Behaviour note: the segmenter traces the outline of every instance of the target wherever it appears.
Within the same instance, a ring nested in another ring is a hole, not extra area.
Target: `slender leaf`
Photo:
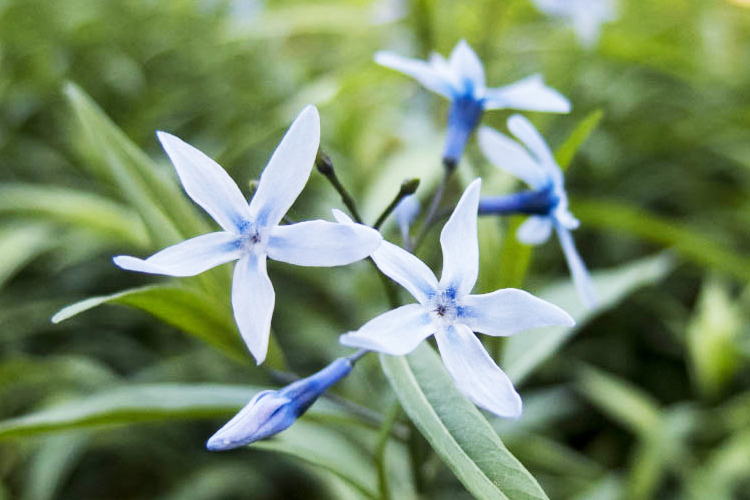
[[[568,168],[578,150],[595,129],[603,116],[603,110],[595,110],[587,115],[577,126],[566,140],[555,152],[555,158],[559,166],[564,170]]]
[[[53,230],[46,224],[21,224],[17,225],[6,225],[0,229],[0,288],[35,257],[48,250],[56,243],[53,237]],[[3,197],[0,193],[0,201]]]
[[[507,449],[483,415],[454,386],[451,378],[443,366],[439,356],[424,342],[419,348],[407,357],[380,356],[381,364],[405,411],[443,460],[453,471],[469,492],[479,499],[500,499],[504,500],[533,499],[547,499],[546,495],[533,477]]]
[[[24,216],[50,220],[67,225],[71,225],[141,248],[148,248],[149,240],[145,227],[137,213],[113,201],[98,195],[68,188],[20,183],[8,183],[0,186],[0,214],[19,214]]]
[[[177,328],[200,339],[217,348],[237,361],[248,363],[249,359],[246,348],[242,342],[231,315],[231,311],[215,298],[195,289],[168,285],[155,285],[132,289],[110,295],[90,298],[66,307],[53,316],[52,321],[58,323],[102,304],[120,304],[140,309]]]
[[[666,276],[673,266],[673,259],[666,253],[632,262],[608,271],[599,271],[592,274],[600,303],[597,309],[589,310],[582,305],[575,291],[574,285],[568,280],[541,290],[537,295],[563,308],[576,320],[579,327],[599,312],[610,307],[637,288],[654,283]],[[544,361],[554,354],[566,340],[576,332],[578,328],[558,327],[549,327],[515,335],[507,339],[503,353],[503,366],[506,372],[515,383],[519,383]]]

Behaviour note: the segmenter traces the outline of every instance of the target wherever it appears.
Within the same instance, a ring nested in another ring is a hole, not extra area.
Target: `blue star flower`
[[[586,48],[592,48],[598,41],[602,24],[616,20],[618,16],[617,2],[613,0],[531,0],[539,10],[548,15],[562,19],[573,28],[581,45]]]
[[[541,75],[533,75],[509,85],[495,88],[486,88],[483,64],[468,44],[462,39],[453,50],[448,60],[436,52],[431,55],[429,62],[403,57],[390,52],[380,51],[375,56],[375,61],[379,64],[396,70],[413,77],[428,89],[449,99],[451,103],[449,112],[447,137],[443,157],[445,164],[453,166],[460,160],[467,140],[479,122],[483,111],[502,108],[566,113],[570,111],[570,102],[557,91],[545,85]]]
[[[259,185],[249,205],[236,184],[223,168],[203,153],[170,134],[159,132],[158,137],[174,165],[181,182],[188,195],[199,204],[224,230],[196,237],[162,250],[144,260],[128,256],[116,256],[113,261],[123,269],[172,276],[192,276],[224,263],[236,260],[232,288],[232,306],[239,331],[258,364],[263,362],[267,352],[275,294],[265,266],[267,258],[303,266],[335,266],[348,264],[366,257],[379,246],[382,236],[376,231],[361,225],[345,225],[319,220],[279,226],[280,221],[302,190],[310,174],[319,144],[319,117],[316,107],[308,106],[298,116],[273,154],[260,179]]]
[[[575,284],[583,302],[588,307],[594,307],[598,301],[587,269],[576,249],[569,230],[578,228],[579,222],[568,209],[568,200],[564,185],[563,175],[544,139],[527,119],[520,115],[513,115],[507,120],[508,128],[528,149],[523,148],[515,141],[489,127],[482,127],[479,132],[479,144],[484,154],[491,163],[524,181],[534,190],[498,199],[482,200],[479,209],[480,213],[509,213],[516,212],[533,214],[518,230],[517,236],[520,241],[533,245],[545,242],[554,228],[557,233]]]
[[[493,361],[474,332],[495,336],[507,336],[528,329],[549,325],[574,325],[572,318],[561,309],[524,291],[513,289],[502,289],[488,294],[470,295],[478,276],[477,211],[481,179],[477,179],[469,185],[442,231],[440,238],[443,255],[443,271],[439,282],[429,268],[417,257],[397,246],[385,241],[371,256],[381,271],[408,290],[419,303],[401,306],[372,319],[356,331],[342,335],[340,341],[344,345],[374,350],[393,355],[405,355],[434,333],[442,359],[458,388],[477,405],[499,416],[513,418],[521,415],[522,403],[509,378]],[[339,222],[345,222],[341,213],[336,213]]]
[[[267,390],[259,393],[228,422],[207,441],[207,449],[214,451],[223,451],[246,445],[271,436],[288,428],[331,386],[347,375],[351,371],[353,364],[350,358],[338,358],[324,369],[309,377],[299,380],[280,390]]]

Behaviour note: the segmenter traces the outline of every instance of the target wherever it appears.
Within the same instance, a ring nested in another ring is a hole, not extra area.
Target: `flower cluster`
[[[504,289],[481,295],[471,294],[479,274],[478,213],[526,213],[532,216],[520,229],[517,237],[527,243],[546,241],[553,228],[557,231],[577,284],[588,303],[593,303],[593,293],[584,267],[568,233],[579,224],[568,210],[562,174],[546,144],[529,121],[518,115],[511,117],[507,126],[528,150],[496,131],[484,127],[479,132],[480,146],[491,162],[524,180],[533,190],[499,198],[480,199],[481,178],[473,181],[465,190],[439,236],[444,261],[440,281],[420,258],[383,238],[378,230],[353,222],[346,214],[334,209],[335,222],[317,220],[285,224],[285,214],[305,186],[319,151],[320,126],[317,108],[308,105],[294,121],[263,171],[256,191],[249,203],[224,169],[200,151],[171,135],[159,131],[158,137],[169,156],[187,194],[211,216],[222,229],[163,249],[145,260],[123,255],[113,261],[123,269],[173,276],[192,276],[226,262],[235,261],[231,298],[235,321],[247,346],[259,365],[265,360],[276,296],[265,266],[268,258],[303,266],[342,266],[370,256],[381,272],[405,288],[417,301],[381,314],[358,329],[340,336],[341,344],[362,349],[356,356],[338,359],[319,372],[279,390],[260,392],[207,442],[210,450],[231,449],[285,430],[331,386],[352,371],[353,362],[370,349],[392,355],[406,355],[433,334],[442,358],[458,389],[480,407],[500,417],[515,418],[521,414],[522,402],[512,383],[487,352],[474,332],[492,336],[505,336],[547,325],[574,325],[573,319],[560,308],[519,289]],[[484,110],[501,108],[561,112],[571,109],[567,100],[536,75],[504,87],[486,89],[482,64],[466,42],[460,41],[448,60],[434,53],[429,63],[382,52],[376,55],[377,62],[413,76],[430,89],[451,99],[444,159],[448,174],[455,167]],[[392,203],[405,247],[410,248],[409,227],[420,211],[415,196]],[[332,166],[327,164],[327,176],[333,176]]]

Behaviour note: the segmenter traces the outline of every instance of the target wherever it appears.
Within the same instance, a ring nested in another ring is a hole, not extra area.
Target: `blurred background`
[[[573,102],[570,115],[528,114],[554,149],[587,123],[592,126],[566,172],[572,212],[582,221],[574,236],[604,298],[602,307],[585,315],[570,287],[566,264],[556,240],[531,250],[514,242],[515,219],[481,219],[481,291],[520,285],[573,311],[580,324],[571,332],[535,333],[494,347],[525,400],[525,414],[518,422],[491,421],[508,447],[538,479],[552,499],[750,499],[750,197],[750,3],[740,0],[621,0],[617,20],[602,25],[601,40],[582,48],[569,24],[538,11],[529,0],[224,1],[220,0],[0,0],[0,499],[281,499],[368,498],[347,476],[375,474],[368,465],[382,411],[396,400],[373,355],[333,390],[370,430],[348,428],[323,412],[304,419],[271,444],[221,454],[205,451],[204,441],[249,398],[249,388],[276,384],[269,369],[308,375],[349,350],[338,345],[337,336],[390,307],[377,277],[365,263],[329,270],[269,263],[276,294],[274,342],[268,364],[256,368],[238,337],[228,307],[229,265],[196,279],[176,280],[121,271],[110,260],[117,253],[143,256],[215,225],[184,195],[154,132],[163,129],[193,144],[224,166],[247,194],[292,119],[309,102],[321,109],[322,146],[371,223],[409,177],[420,177],[423,204],[438,181],[447,102],[404,75],[376,66],[372,55],[381,48],[424,59],[433,50],[445,55],[464,37],[484,61],[488,86],[501,86],[537,72]],[[423,444],[423,461],[394,475],[394,498],[471,498],[443,463]],[[483,175],[483,195],[510,193],[520,185],[484,161],[473,138],[445,199],[454,202],[469,179]],[[330,207],[344,208],[334,191],[316,171],[290,213],[293,219],[330,218]],[[419,255],[440,269],[436,230]],[[504,131],[509,110],[485,113],[483,123]],[[94,296],[103,298],[68,311],[56,325],[49,319],[63,307]],[[383,232],[396,242],[399,234],[391,224]],[[330,457],[348,457],[345,471]]]

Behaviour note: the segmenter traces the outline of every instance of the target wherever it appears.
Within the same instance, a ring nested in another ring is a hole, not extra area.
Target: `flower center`
[[[439,291],[432,299],[430,306],[433,321],[440,323],[452,323],[456,318],[458,314],[458,306],[455,299],[455,292],[452,290]]]
[[[267,237],[261,229],[250,224],[249,224],[241,228],[240,246],[243,252],[257,254],[264,253],[267,243]]]

